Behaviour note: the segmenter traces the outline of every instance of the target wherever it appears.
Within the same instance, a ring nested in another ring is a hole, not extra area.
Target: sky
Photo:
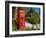
[[[40,8],[34,8],[37,13],[41,12],[40,11]],[[29,9],[33,7],[25,7],[25,8],[27,12],[31,10]]]
[[[35,8],[35,11],[39,13],[40,12],[40,8]]]

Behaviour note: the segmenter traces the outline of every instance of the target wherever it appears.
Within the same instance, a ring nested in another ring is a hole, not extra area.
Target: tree
[[[35,24],[37,28],[37,24],[41,23],[40,22],[40,17],[37,12],[36,12],[34,8],[31,8],[27,15],[27,16],[26,20],[30,23],[34,25]]]

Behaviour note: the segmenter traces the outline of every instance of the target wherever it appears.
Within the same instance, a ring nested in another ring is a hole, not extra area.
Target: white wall
[[[0,38],[5,38],[4,36],[5,36],[5,0],[0,0]],[[42,35],[42,36],[25,36],[25,37],[14,37],[14,38],[46,38],[46,35]],[[45,3],[45,0],[18,0],[18,1],[27,1],[27,2],[44,2]],[[46,13],[45,13],[45,16],[46,16]],[[46,26],[45,26],[45,29],[46,29]],[[17,1],[17,0],[16,0]],[[46,11],[45,12],[46,12]],[[46,17],[45,18],[46,18]],[[46,20],[45,21],[46,21]],[[46,25],[46,24],[45,24]]]

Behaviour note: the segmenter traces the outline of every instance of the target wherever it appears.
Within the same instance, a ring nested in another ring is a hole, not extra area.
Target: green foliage
[[[27,14],[26,21],[32,24],[39,24],[40,22],[40,15],[39,17],[38,13],[35,13],[37,12],[33,9],[35,8],[31,8],[29,12]]]
[[[15,20],[11,20],[13,21],[12,24],[12,31],[16,31],[17,29],[16,25],[16,21]]]

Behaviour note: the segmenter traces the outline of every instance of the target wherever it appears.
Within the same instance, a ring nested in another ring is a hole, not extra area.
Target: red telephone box
[[[18,8],[17,19],[17,29],[21,30],[19,31],[25,30],[25,13],[22,7],[20,7]]]

